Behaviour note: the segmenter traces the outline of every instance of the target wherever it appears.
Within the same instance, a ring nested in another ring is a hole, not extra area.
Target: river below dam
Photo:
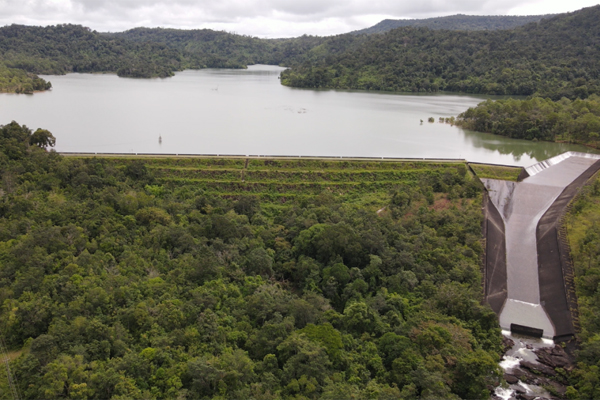
[[[461,158],[469,161],[526,166],[567,151],[588,151],[580,146],[518,140],[466,130],[438,122],[440,118],[455,116],[489,97],[449,94],[432,94],[424,95],[371,92],[293,89],[279,84],[279,75],[283,67],[256,65],[245,70],[209,69],[177,72],[174,77],[163,79],[139,79],[121,78],[111,74],[69,74],[62,76],[42,76],[53,83],[53,90],[29,95],[0,94],[0,125],[14,120],[33,129],[40,127],[50,130],[57,139],[56,150],[62,152],[197,154],[320,156],[426,158]],[[430,117],[435,119],[434,123],[427,122]]]

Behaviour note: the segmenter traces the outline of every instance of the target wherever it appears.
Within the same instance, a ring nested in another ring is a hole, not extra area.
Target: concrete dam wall
[[[560,232],[562,219],[570,202],[580,189],[600,168],[600,155],[569,152],[526,168],[520,177],[520,183],[488,179],[481,179],[487,190],[484,200],[485,219],[484,232],[486,236],[485,285],[486,300],[499,316],[500,324],[503,329],[517,331],[553,339],[567,338],[575,334],[576,301],[573,290],[572,275],[568,245]]]

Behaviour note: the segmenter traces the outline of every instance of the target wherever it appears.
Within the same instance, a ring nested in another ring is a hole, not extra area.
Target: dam
[[[560,238],[561,218],[565,214],[568,205],[578,191],[600,168],[600,156],[584,153],[568,152],[526,168],[522,172],[517,182],[481,178],[487,192],[484,200],[486,248],[484,282],[486,298],[491,307],[498,315],[502,329],[558,340],[573,336],[576,330],[573,315],[576,304],[572,286],[572,274],[568,246],[564,238]]]

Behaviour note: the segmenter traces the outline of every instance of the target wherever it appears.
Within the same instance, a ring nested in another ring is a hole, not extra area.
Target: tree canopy
[[[140,159],[66,158],[40,148],[30,129],[13,122],[0,129],[0,329],[12,359],[10,366],[22,398],[155,399],[186,398],[377,398],[486,398],[499,377],[500,332],[495,314],[481,303],[481,236],[480,187],[463,164],[223,159],[212,158]],[[8,396],[5,376],[0,372],[0,399]]]
[[[600,19],[600,5],[572,13],[564,14],[510,30],[486,31],[455,31],[408,27],[394,29],[379,35],[341,35],[329,38],[322,44],[310,50],[303,62],[282,73],[282,83],[294,87],[355,89],[418,92],[432,92],[443,91],[506,95],[538,95],[558,100],[563,97],[572,99],[600,93],[600,28],[596,22]]]
[[[512,16],[508,15],[491,15],[485,16],[457,14],[449,16],[420,19],[402,19],[396,20],[390,19],[386,19],[369,28],[351,32],[355,34],[368,34],[381,33],[401,27],[423,27],[436,30],[504,30],[511,29],[554,16],[553,14],[544,15]]]
[[[536,97],[526,100],[511,99],[494,101],[488,100],[460,114],[455,123],[460,126],[470,129],[521,139],[553,141],[557,140],[581,143],[597,147],[600,136],[600,96],[593,95],[585,100],[578,99],[574,101],[564,98],[560,102]]]

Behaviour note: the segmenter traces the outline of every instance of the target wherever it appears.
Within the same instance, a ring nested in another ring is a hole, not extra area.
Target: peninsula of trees
[[[493,101],[488,100],[460,114],[456,120],[456,124],[465,128],[485,132],[521,139],[552,141],[561,141],[598,147],[600,139],[600,96],[592,95],[584,100],[579,99],[572,101],[566,98],[556,102],[536,97],[526,100],[510,99]]]

